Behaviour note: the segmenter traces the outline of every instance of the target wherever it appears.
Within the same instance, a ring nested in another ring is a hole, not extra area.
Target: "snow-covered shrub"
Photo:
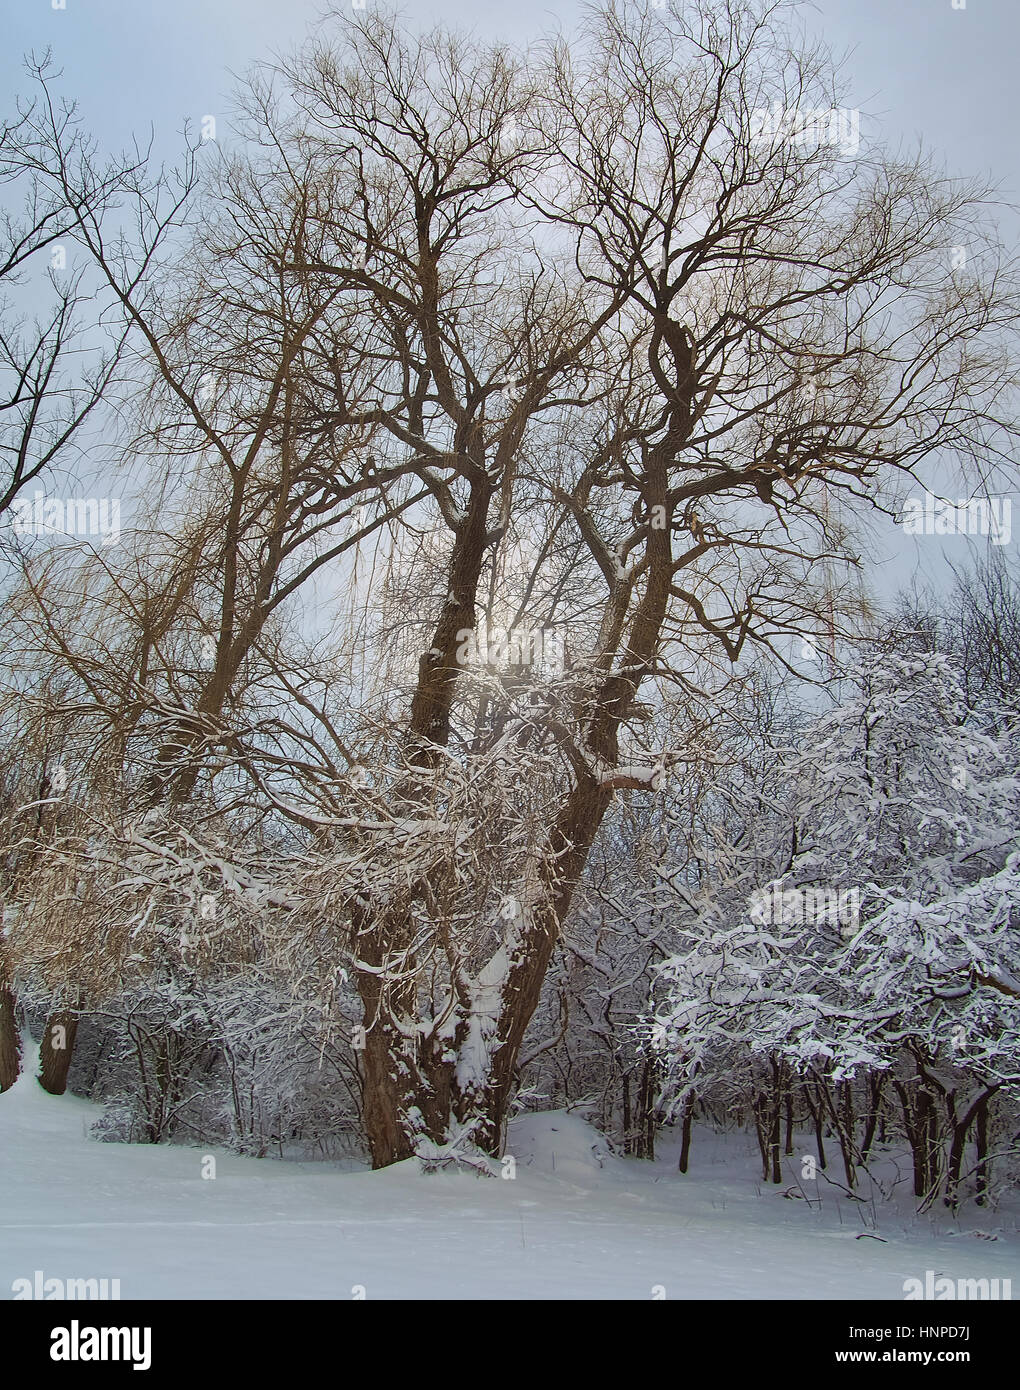
[[[300,893],[284,891],[300,874],[300,862],[268,847],[239,849],[226,827],[201,833],[153,816],[144,824],[90,825],[87,833],[68,833],[41,856],[42,867],[25,887],[9,933],[19,974],[19,996],[41,1029],[47,1011],[59,1006],[83,1012],[87,1032],[70,1083],[111,1107],[103,1126],[111,1136],[138,1142],[216,1142],[259,1155],[288,1148],[325,1153],[350,1150],[358,1116],[358,1069],[350,1044],[355,1010],[338,961],[338,943],[325,939],[323,921],[310,922],[302,913]]]
[[[810,1079],[839,1096],[829,1116],[844,1146],[849,1178],[868,1145],[854,1138],[854,1099],[878,1076],[888,1076],[899,1099],[899,1122],[913,1150],[917,1196],[955,1199],[972,1126],[979,1189],[987,1186],[988,1112],[995,1111],[1008,1129],[1020,1096],[1020,981],[1012,970],[1020,952],[1020,795],[1014,737],[985,733],[963,704],[958,680],[944,656],[871,652],[836,709],[815,719],[792,745],[776,749],[775,767],[757,792],[759,810],[749,817],[758,846],[771,835],[774,849],[764,882],[748,885],[748,826],[716,856],[725,868],[683,928],[684,945],[660,967],[659,1000],[645,1037],[665,1065],[674,1110],[694,1093],[730,1085],[757,1061],[775,1068],[777,1083],[768,1125],[769,1146],[776,1147],[780,1089]]]

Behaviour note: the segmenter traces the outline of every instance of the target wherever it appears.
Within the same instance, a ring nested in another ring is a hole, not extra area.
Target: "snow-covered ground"
[[[937,1276],[1011,1278],[1020,1298],[1020,1241],[1013,1213],[964,1214],[958,1222],[913,1216],[909,1202],[864,1209],[824,1183],[804,1184],[805,1191],[823,1187],[821,1208],[757,1181],[757,1156],[742,1138],[697,1134],[690,1175],[680,1176],[669,1143],[657,1164],[611,1156],[600,1136],[576,1115],[556,1111],[517,1120],[508,1146],[517,1163],[512,1181],[449,1171],[425,1175],[413,1161],[376,1173],[326,1164],[247,1159],[210,1150],[101,1143],[88,1137],[98,1107],[72,1096],[50,1097],[39,1088],[30,1071],[0,1099],[0,1299],[18,1278],[120,1278],[121,1298],[351,1298],[505,1298],[543,1299],[834,1298],[901,1300],[904,1280],[934,1270]],[[216,1178],[202,1178],[203,1156],[213,1151]]]

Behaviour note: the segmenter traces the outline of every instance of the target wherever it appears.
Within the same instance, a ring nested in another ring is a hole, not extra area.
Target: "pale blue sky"
[[[320,0],[134,0],[63,0],[65,9],[53,9],[54,0],[0,0],[5,43],[0,58],[5,111],[27,84],[20,67],[23,53],[49,47],[65,74],[64,89],[79,101],[83,120],[104,147],[119,147],[155,128],[158,154],[172,162],[180,148],[180,132],[186,118],[196,125],[207,115],[217,115],[222,140],[232,78],[252,61],[299,41],[320,12]],[[894,146],[922,139],[956,172],[991,173],[1001,184],[1006,199],[1020,201],[1020,161],[1016,99],[1020,0],[967,0],[960,10],[949,0],[820,0],[804,9],[805,22],[848,57],[849,103],[871,118],[865,128]],[[480,35],[528,41],[558,26],[570,29],[581,7],[573,0],[517,0],[511,5],[484,6],[464,0],[408,0],[400,7],[411,24],[450,23],[474,28]],[[939,583],[945,576],[943,545],[925,537],[919,544],[890,527],[880,544],[890,558],[879,588],[896,588],[914,571]],[[968,542],[960,536],[944,546],[958,560]],[[1018,534],[1020,539],[1020,499],[1014,500]]]
[[[66,9],[53,9],[53,0],[0,0],[4,39],[0,76],[6,93],[23,85],[18,68],[24,51],[51,46],[90,126],[105,143],[117,144],[154,124],[162,151],[171,154],[183,119],[224,112],[231,83],[227,72],[300,39],[319,11],[318,0],[63,0]],[[951,0],[821,0],[804,10],[807,21],[840,50],[854,49],[850,67],[855,105],[879,118],[891,143],[920,136],[942,152],[957,170],[994,171],[1014,195],[1020,193],[1020,160],[1015,96],[1020,14],[1019,0],[966,0],[966,9],[953,9]],[[581,7],[573,0],[517,0],[511,5],[484,5],[465,0],[405,0],[402,8],[409,20],[426,24],[441,21],[475,27],[479,33],[526,40],[559,25],[569,28]]]

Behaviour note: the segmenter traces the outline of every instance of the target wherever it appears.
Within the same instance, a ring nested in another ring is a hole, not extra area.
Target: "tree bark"
[[[0,1091],[7,1091],[17,1079],[21,1068],[21,1046],[15,1011],[15,1003],[2,959],[0,959]]]
[[[693,1094],[684,1104],[682,1120],[681,1141],[681,1148],[678,1166],[680,1173],[688,1172],[694,1102]]]
[[[926,1118],[924,1114],[923,1106],[927,1093],[919,1096],[917,1106],[912,1106],[905,1087],[899,1081],[895,1085],[901,1103],[904,1126],[911,1148],[913,1159],[914,1185],[914,1196],[922,1198],[926,1196],[930,1187],[929,1175]]]
[[[855,1119],[853,1105],[852,1086],[850,1081],[843,1081],[843,1086],[841,1123],[837,1125],[848,1188],[852,1190],[856,1184],[855,1158],[854,1149]]]
[[[975,1134],[977,1163],[976,1168],[976,1193],[975,1200],[977,1205],[984,1206],[987,1200],[989,1179],[989,1170],[987,1161],[988,1149],[988,1113],[990,1096],[979,1105],[976,1117]]]
[[[624,1074],[622,1081],[624,1152],[627,1156],[632,1152],[633,1144],[631,1130],[632,1123],[629,1076]]]
[[[874,1138],[880,1115],[885,1074],[879,1073],[869,1080],[870,1107],[861,1149],[861,1158],[863,1162],[867,1161]]]
[[[77,1014],[63,1009],[54,1013],[47,1021],[43,1034],[40,1052],[40,1068],[39,1081],[45,1091],[59,1096],[65,1092],[78,1024]]]
[[[781,1149],[782,1088],[781,1068],[774,1057],[771,1064],[772,1073],[771,1110],[769,1129],[769,1152],[771,1181],[776,1184],[782,1184]]]
[[[821,1169],[825,1171],[827,1164],[823,1140],[824,1122],[824,1111],[820,1095],[816,1103],[812,1098],[809,1086],[805,1084],[802,1089],[815,1129],[818,1164]]]
[[[794,1152],[794,1110],[793,1089],[788,1082],[785,1095],[785,1143],[784,1150],[785,1156],[792,1156]]]

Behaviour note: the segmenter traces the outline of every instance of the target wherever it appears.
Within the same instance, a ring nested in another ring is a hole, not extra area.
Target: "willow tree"
[[[380,454],[429,483],[439,535],[416,607],[421,659],[371,789],[385,828],[337,826],[331,837],[351,913],[354,964],[364,1005],[366,1125],[376,1165],[460,1133],[498,1152],[522,1042],[591,847],[615,795],[628,787],[649,795],[686,750],[654,743],[669,702],[694,703],[693,677],[714,663],[745,670],[749,652],[827,619],[821,568],[852,561],[851,522],[860,508],[892,506],[898,486],[935,455],[990,469],[1010,436],[1008,352],[1017,313],[1014,282],[985,217],[982,188],[944,178],[921,154],[907,160],[839,142],[841,99],[826,53],[794,48],[783,5],[705,2],[666,13],[608,10],[530,67],[497,49],[477,56],[445,33],[414,41],[380,18],[355,27],[340,45],[328,34],[282,71],[301,116],[299,142],[342,171],[349,197],[334,211],[338,237],[365,243],[366,337],[390,366],[370,404]],[[485,677],[464,667],[464,631],[520,621],[564,628],[570,657],[562,674],[515,668]],[[395,867],[383,839],[410,821],[434,850]],[[351,840],[377,835],[372,872],[348,887]],[[488,819],[481,805],[486,778],[502,788]],[[309,269],[331,281],[350,272],[326,261]],[[766,122],[776,103],[806,119]],[[969,247],[965,272],[953,247]]]
[[[948,180],[923,156],[896,158],[854,141],[827,54],[796,46],[788,6],[757,0],[705,0],[664,11],[604,10],[573,36],[529,57],[438,31],[417,38],[386,17],[333,20],[295,58],[255,74],[244,102],[247,141],[218,206],[242,231],[217,251],[218,333],[234,334],[228,360],[277,392],[246,476],[262,489],[245,538],[233,500],[214,509],[224,571],[272,544],[268,500],[293,497],[296,517],[337,524],[336,504],[359,505],[358,546],[340,550],[298,525],[287,561],[250,586],[247,628],[236,603],[220,605],[214,713],[192,686],[175,719],[204,718],[202,739],[163,741],[158,772],[182,803],[240,776],[252,799],[305,839],[295,870],[306,915],[356,982],[364,1016],[352,1041],[361,1058],[366,1132],[375,1166],[457,1143],[499,1153],[515,1091],[520,1050],[594,843],[617,795],[655,796],[665,777],[683,777],[714,680],[744,678],[761,646],[789,657],[788,638],[839,619],[834,567],[854,563],[854,521],[869,508],[885,508],[935,458],[989,471],[1007,455],[1015,285],[978,185]],[[254,256],[316,313],[295,352],[284,335],[237,333],[250,316],[250,282],[229,295],[231,257]],[[137,325],[183,424],[177,447],[224,457],[222,435],[182,382],[194,354],[168,355],[144,296],[134,296]],[[308,655],[308,629],[324,630],[348,669],[338,694]],[[472,659],[493,627],[543,638],[499,663]],[[277,227],[299,212],[313,235],[247,239],[253,207]],[[225,408],[241,433],[257,418],[243,390]],[[316,553],[334,559],[332,591],[312,590]],[[282,621],[271,643],[257,616],[278,598]],[[269,157],[277,174],[253,183],[243,172]],[[243,658],[258,651],[261,686],[256,696]]]

